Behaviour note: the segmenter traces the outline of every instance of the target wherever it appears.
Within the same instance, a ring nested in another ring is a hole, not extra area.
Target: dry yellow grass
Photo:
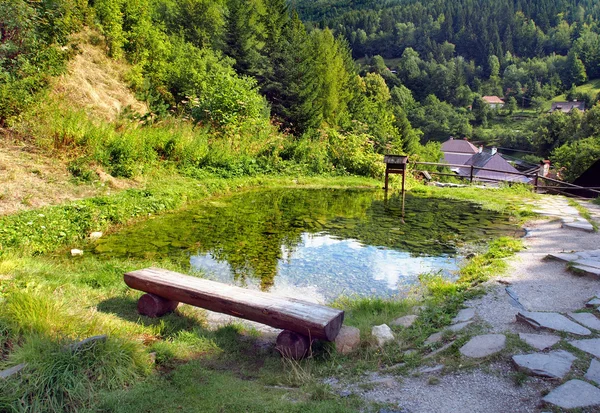
[[[53,91],[63,99],[78,107],[85,108],[89,115],[109,121],[115,120],[124,108],[129,108],[134,112],[142,114],[147,112],[147,106],[136,99],[134,95],[125,83],[124,78],[129,69],[127,64],[115,61],[107,57],[101,44],[100,35],[88,29],[80,33],[73,38],[73,42],[78,44],[79,53],[69,62],[67,73],[59,78],[55,84]]]

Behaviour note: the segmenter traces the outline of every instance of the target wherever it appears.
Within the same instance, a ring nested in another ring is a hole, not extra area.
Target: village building
[[[497,96],[483,96],[482,99],[490,108],[495,109],[499,109],[503,107],[505,103],[502,99]]]

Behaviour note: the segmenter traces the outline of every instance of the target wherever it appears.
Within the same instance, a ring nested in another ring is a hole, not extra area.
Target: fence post
[[[470,174],[470,183],[474,182],[473,181],[474,173],[474,165],[471,165]]]
[[[537,193],[538,191],[538,183],[539,175],[537,172],[534,179],[534,193]]]

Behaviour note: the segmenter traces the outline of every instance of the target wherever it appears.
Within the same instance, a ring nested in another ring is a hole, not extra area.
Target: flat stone
[[[417,315],[407,315],[402,317],[400,317],[390,323],[394,326],[401,326],[407,328],[411,327],[418,317]]]
[[[586,303],[586,307],[591,308],[600,306],[600,298],[594,298],[592,299]]]
[[[543,350],[547,348],[551,347],[560,341],[560,337],[553,335],[540,334],[536,334],[520,333],[519,338],[527,344],[539,350]]]
[[[575,347],[596,357],[600,358],[600,338],[594,339],[575,340],[567,342],[571,345]]]
[[[578,265],[591,267],[593,268],[600,269],[600,259],[593,258],[584,258],[586,257],[582,252],[579,259],[577,259],[575,263]]]
[[[588,266],[579,264],[576,261],[571,267],[571,268],[579,271],[584,273],[588,275],[596,276],[600,277],[600,269],[595,267]]]
[[[349,326],[342,326],[335,340],[335,345],[337,352],[345,355],[350,353],[354,351],[359,347],[360,343],[360,331],[358,328]]]
[[[466,321],[460,323],[448,326],[445,330],[448,330],[454,332],[458,332],[464,329],[473,323],[472,321]]]
[[[568,351],[560,350],[544,354],[537,353],[525,355],[516,355],[511,358],[519,370],[528,374],[555,379],[562,379],[570,371],[572,362],[577,358]]]
[[[395,338],[389,326],[384,324],[377,326],[372,327],[372,334],[375,338],[379,347],[383,346],[387,343],[394,340]]]
[[[462,347],[460,349],[460,353],[467,357],[474,358],[482,358],[496,353],[504,349],[506,342],[506,337],[501,334],[488,334],[474,337]]]
[[[471,308],[468,308],[460,310],[456,317],[452,320],[452,324],[462,323],[463,322],[470,321],[475,315],[475,309]]]
[[[556,259],[561,261],[570,262],[579,259],[579,255],[574,253],[552,253],[547,255],[547,258],[551,258]]]
[[[596,359],[592,359],[590,366],[587,371],[584,377],[589,380],[593,381],[598,384],[600,384],[600,362]]]
[[[424,344],[428,345],[436,343],[441,341],[443,336],[443,331],[439,331],[439,332],[434,333],[427,338],[424,343]]]
[[[6,379],[18,373],[26,367],[26,363],[20,363],[22,364],[17,365],[5,370],[0,371],[0,379]]]
[[[563,227],[569,228],[572,229],[582,230],[588,232],[593,232],[594,230],[593,226],[587,222],[582,222],[578,221],[576,222],[571,222],[563,223]]]
[[[596,330],[600,330],[600,320],[594,315],[590,313],[576,313],[570,312],[572,313],[568,313],[569,316],[579,323],[589,328]]]
[[[455,344],[455,340],[452,341],[437,349],[427,355],[423,357],[423,359],[427,359],[432,358],[445,351]]]
[[[71,251],[70,251],[72,256],[81,256],[83,255],[83,251],[79,249],[71,249]]]
[[[564,316],[558,313],[534,312],[520,311],[516,316],[517,321],[520,321],[530,325],[537,329],[545,328],[546,329],[565,332],[580,335],[590,335],[591,331],[584,327],[570,320]]]
[[[89,337],[79,342],[69,345],[68,348],[72,350],[77,351],[88,346],[90,346],[97,342],[104,342],[108,339],[107,335],[99,335],[95,336]]]
[[[571,409],[588,407],[600,405],[600,389],[584,381],[574,379],[576,380],[571,380],[556,388],[543,398],[545,402],[550,403],[565,409]]]
[[[445,365],[439,364],[441,365],[431,366],[425,366],[421,367],[416,371],[419,373],[424,374],[428,374],[437,373],[443,370],[444,366]]]

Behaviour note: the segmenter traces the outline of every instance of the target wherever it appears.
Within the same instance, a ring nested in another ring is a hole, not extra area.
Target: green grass
[[[600,91],[600,79],[594,79],[576,87],[576,91],[579,93],[591,94],[595,97]],[[566,101],[566,94],[562,94],[555,97],[548,102],[544,107],[544,111],[550,110],[552,102],[562,102]]]
[[[217,197],[256,186],[380,186],[381,182],[361,178],[293,177],[212,178],[199,181],[191,178],[163,175],[160,183],[152,181],[143,189],[124,192],[94,200],[87,200],[4,217],[5,222],[26,223],[35,220],[27,240],[4,248],[0,261],[0,350],[0,369],[26,361],[30,367],[18,378],[1,383],[0,410],[21,409],[26,402],[35,411],[143,411],[150,409],[173,411],[369,411],[369,406],[354,398],[340,398],[319,381],[330,375],[356,377],[363,372],[403,363],[397,374],[420,364],[427,348],[422,344],[430,334],[449,324],[465,300],[481,293],[480,283],[505,268],[503,259],[519,249],[519,241],[504,238],[493,242],[461,268],[459,282],[453,283],[435,275],[423,276],[419,287],[409,299],[396,300],[343,298],[335,304],[346,311],[346,323],[360,328],[363,342],[358,352],[348,356],[338,355],[329,343],[316,344],[311,358],[298,362],[283,361],[272,349],[264,347],[256,332],[236,325],[226,326],[214,331],[208,329],[205,310],[185,305],[180,306],[175,313],[156,319],[136,315],[136,302],[141,293],[127,288],[122,278],[124,272],[157,264],[152,258],[136,259],[108,259],[88,253],[81,257],[71,257],[67,250],[73,246],[86,248],[85,236],[92,229],[115,231],[128,224],[206,197]],[[411,182],[413,190],[427,196],[466,199],[480,203],[484,208],[511,213],[517,219],[524,218],[521,209],[513,205],[516,200],[534,196],[518,187],[487,191],[466,188],[452,191],[442,188],[420,187]],[[424,305],[414,326],[409,329],[393,327],[399,341],[380,350],[370,343],[370,328],[415,311],[414,305]],[[77,356],[64,349],[71,343],[97,334],[108,334],[108,341]],[[58,242],[39,220],[53,219],[56,225],[70,225],[69,236]],[[160,265],[168,269],[179,270],[185,263],[162,259]],[[113,219],[98,219],[111,210]],[[417,353],[408,355],[403,352],[415,348]],[[78,209],[72,205],[85,205]]]

